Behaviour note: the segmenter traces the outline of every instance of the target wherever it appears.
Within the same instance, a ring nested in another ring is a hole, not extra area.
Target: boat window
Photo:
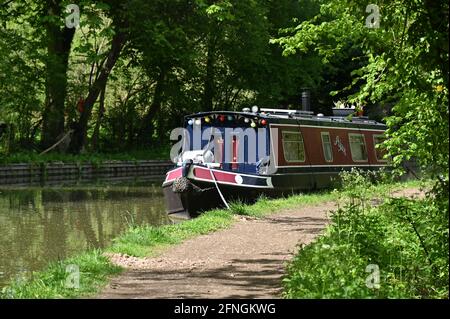
[[[382,135],[373,135],[373,137],[375,153],[377,161],[381,162],[385,162],[388,161],[383,158],[386,153],[386,151],[384,148],[376,147],[376,146],[381,144],[385,141],[385,137]]]
[[[332,145],[331,141],[330,134],[329,132],[321,132],[322,145],[323,149],[324,157],[326,162],[332,162],[333,160]]]
[[[365,162],[368,160],[368,156],[367,151],[364,135],[362,134],[356,134],[350,133],[349,136],[350,148],[352,156],[353,161],[356,162]]]
[[[287,131],[282,131],[282,137],[284,157],[287,162],[305,162],[305,152],[303,138],[301,132]]]

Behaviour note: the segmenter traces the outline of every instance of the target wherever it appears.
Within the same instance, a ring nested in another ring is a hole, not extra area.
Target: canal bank
[[[132,177],[144,176],[151,177],[156,181],[163,180],[166,173],[173,166],[173,162],[162,160],[138,160],[134,161],[113,161],[91,162],[76,162],[72,163],[58,162],[26,163],[6,164],[0,166],[0,186],[11,185],[22,185],[57,184],[62,182],[79,181],[83,182],[101,179],[116,180],[118,181]]]
[[[3,298],[65,298],[85,296],[91,296],[109,282],[111,276],[119,273],[124,269],[110,260],[120,259],[119,265],[125,266],[129,263],[143,263],[153,256],[163,256],[169,247],[176,247],[188,244],[192,252],[197,251],[188,243],[192,240],[199,240],[207,243],[202,236],[222,230],[228,234],[228,229],[237,223],[256,223],[273,213],[286,214],[293,210],[301,213],[313,209],[319,209],[315,206],[335,201],[339,196],[339,192],[327,192],[327,193],[299,195],[287,198],[274,200],[262,199],[254,205],[249,206],[238,204],[232,205],[231,211],[217,210],[206,213],[195,219],[183,223],[158,227],[145,225],[136,227],[131,227],[116,239],[110,247],[99,251],[91,251],[52,265],[45,270],[36,273],[25,281],[21,283],[15,283],[3,290]],[[67,266],[76,264],[80,271],[80,286],[76,289],[66,286],[67,272]],[[415,184],[382,185],[377,186],[377,195],[384,194],[386,189],[410,187]],[[226,236],[220,241],[216,241],[226,249],[230,239]],[[293,222],[294,231],[302,231],[305,225]],[[324,224],[322,220],[313,232],[318,235]],[[286,219],[280,218],[284,215],[279,215],[280,219],[276,224],[291,223]],[[265,240],[266,247],[271,247],[270,239],[266,235]],[[245,236],[251,236],[253,227],[246,230]],[[189,260],[186,260],[186,271],[189,271]],[[268,217],[270,225],[275,220]],[[239,243],[248,245],[237,237]],[[133,269],[129,269],[125,274],[129,273]],[[310,218],[308,222],[315,222]]]

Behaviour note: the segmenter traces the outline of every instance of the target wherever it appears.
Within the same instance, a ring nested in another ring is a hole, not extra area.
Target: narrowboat
[[[262,194],[270,197],[310,190],[330,187],[341,171],[350,170],[354,167],[366,170],[376,170],[388,166],[382,150],[374,146],[383,142],[383,135],[386,129],[385,125],[362,116],[350,117],[338,110],[339,114],[331,116],[326,116],[305,110],[293,110],[260,108],[256,106],[250,109],[246,108],[241,112],[206,112],[185,116],[184,126],[178,135],[178,149],[174,149],[172,159],[176,163],[174,168],[167,172],[163,187],[167,213],[192,217],[203,211],[218,207],[228,206],[230,202],[238,200],[249,202],[256,200]]]

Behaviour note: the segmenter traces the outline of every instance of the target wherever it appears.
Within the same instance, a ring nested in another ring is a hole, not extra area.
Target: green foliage
[[[87,149],[96,152],[119,152],[168,142],[170,129],[180,125],[180,117],[207,108],[232,110],[256,104],[292,107],[299,107],[301,87],[312,88],[313,110],[329,114],[333,103],[344,99],[358,106],[382,108],[379,118],[385,117],[389,127],[385,144],[391,159],[398,169],[405,160],[417,159],[423,169],[448,182],[448,4],[442,1],[426,2],[390,0],[379,4],[381,16],[380,29],[370,29],[365,26],[367,3],[361,0],[253,1],[160,0],[96,1],[78,1],[81,11],[80,25],[72,39],[64,24],[66,1],[56,3],[44,2],[29,3],[10,1],[0,7],[0,71],[0,125],[7,125],[7,132],[0,133],[0,152],[6,154],[25,151],[43,150],[40,142],[46,138],[51,142],[81,122],[81,113],[77,104],[98,86],[97,82],[113,49],[114,36],[121,31],[126,35],[111,72],[107,72],[105,88],[92,107],[85,129],[88,139]],[[68,150],[61,144],[61,152]]]
[[[391,115],[386,120],[388,128],[385,146],[397,169],[397,173],[401,173],[401,163],[412,158],[418,161],[423,171],[431,173],[435,177],[442,174],[442,179],[448,184],[449,139],[448,134],[448,63],[449,59],[448,46],[448,3],[443,1],[427,2],[392,0],[378,4],[381,16],[380,28],[368,28],[365,24],[369,14],[365,12],[368,2],[356,0],[321,1],[320,12],[313,18],[301,23],[296,27],[285,29],[285,37],[272,41],[281,45],[288,56],[300,52],[317,52],[325,64],[330,65],[333,61],[340,60],[349,45],[361,54],[354,59],[364,59],[368,61],[352,70],[353,81],[351,85],[340,91],[347,94],[348,103],[365,106],[377,104],[379,108],[383,106],[393,106]],[[350,91],[356,87],[360,89]]]
[[[203,0],[160,0],[94,1],[85,0],[76,2],[80,8],[80,25],[75,31],[64,28],[66,1],[27,3],[10,1],[0,7],[0,53],[5,59],[0,60],[0,124],[8,123],[8,133],[0,135],[0,153],[7,154],[25,151],[42,151],[71,129],[85,132],[87,136],[86,152],[121,152],[169,142],[169,131],[180,124],[180,119],[185,115],[207,108],[231,110],[253,105],[282,105],[298,107],[301,87],[309,87],[321,97],[322,90],[337,89],[333,79],[322,85],[331,72],[322,68],[320,59],[314,52],[285,58],[280,48],[269,43],[270,39],[277,36],[280,28],[290,27],[315,15],[320,7],[314,0],[299,2],[294,0],[268,1],[259,0],[249,1],[226,0],[215,2]],[[112,52],[115,36],[121,31],[126,36],[111,72],[107,72],[105,88],[92,106],[78,107],[101,84],[99,79]],[[320,105],[329,113],[331,104],[320,98]],[[68,152],[68,146],[63,143],[58,148],[60,152]],[[87,125],[82,124],[81,117],[89,112]]]
[[[27,145],[34,136],[34,128],[38,123],[38,117],[36,116],[40,109],[39,105],[43,96],[44,86],[43,79],[35,75],[43,72],[42,54],[40,40],[32,22],[34,15],[33,11],[38,9],[38,5],[30,3],[28,9],[17,23],[10,21],[10,19],[0,6],[0,54],[1,58],[0,63],[0,125],[5,122],[8,126],[8,130],[3,139],[0,132],[0,152],[8,153],[12,152],[21,144]],[[25,10],[25,3],[14,3],[14,10],[10,14],[16,17]]]
[[[131,151],[124,153],[117,152],[111,153],[88,153],[76,155],[61,153],[49,153],[41,155],[34,152],[19,152],[11,154],[8,156],[0,156],[0,164],[25,163],[37,163],[62,162],[67,163],[84,162],[99,163],[111,160],[131,161],[146,160],[168,160],[167,155],[170,149],[170,146],[161,146],[146,150]]]
[[[314,243],[305,247],[301,247],[298,253],[287,267],[287,274],[283,281],[284,285],[284,297],[289,298],[448,298],[449,289],[448,280],[449,251],[448,242],[448,198],[437,199],[431,192],[425,199],[390,198],[380,193],[380,198],[388,198],[380,205],[375,207],[371,194],[378,188],[371,185],[369,177],[356,172],[353,181],[349,175],[343,177],[344,185],[343,193],[345,197],[345,204],[331,214],[331,223],[324,234]],[[368,265],[376,265],[380,272],[379,288],[369,285],[374,283],[370,277],[374,269]]]

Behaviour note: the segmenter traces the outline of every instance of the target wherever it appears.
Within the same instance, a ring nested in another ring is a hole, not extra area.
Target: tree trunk
[[[165,68],[161,68],[159,76],[156,84],[155,91],[152,103],[149,109],[145,115],[144,114],[143,120],[140,131],[140,139],[142,144],[147,146],[151,144],[153,133],[154,128],[153,121],[156,114],[160,111],[163,98],[164,85],[166,76],[166,72],[167,72]]]
[[[104,101],[105,99],[106,85],[106,81],[105,84],[101,91],[100,96],[99,107],[97,119],[92,138],[91,143],[91,147],[93,151],[97,151],[98,148],[99,132],[105,109]]]
[[[93,106],[106,83],[108,79],[109,75],[118,59],[121,51],[126,41],[126,37],[123,32],[117,31],[112,40],[111,48],[105,63],[102,68],[97,79],[94,82],[84,102],[84,109],[80,116],[79,121],[75,124],[74,131],[70,147],[71,153],[80,153],[85,147],[87,140],[88,123],[91,115]]]
[[[46,89],[45,109],[43,115],[43,130],[42,145],[45,149],[57,142],[56,138],[64,133],[64,107],[67,91],[67,78],[68,62],[73,38],[75,32],[75,28],[62,28],[52,21],[46,23],[47,44],[46,79],[45,83]],[[59,17],[61,13],[61,9],[60,4],[55,1],[48,0],[46,3],[46,10],[51,17]]]
[[[215,46],[214,42],[213,35],[209,34],[208,44],[207,57],[206,74],[204,84],[204,93],[202,107],[205,112],[213,110],[213,101],[215,92],[214,87],[214,75],[215,53]]]

